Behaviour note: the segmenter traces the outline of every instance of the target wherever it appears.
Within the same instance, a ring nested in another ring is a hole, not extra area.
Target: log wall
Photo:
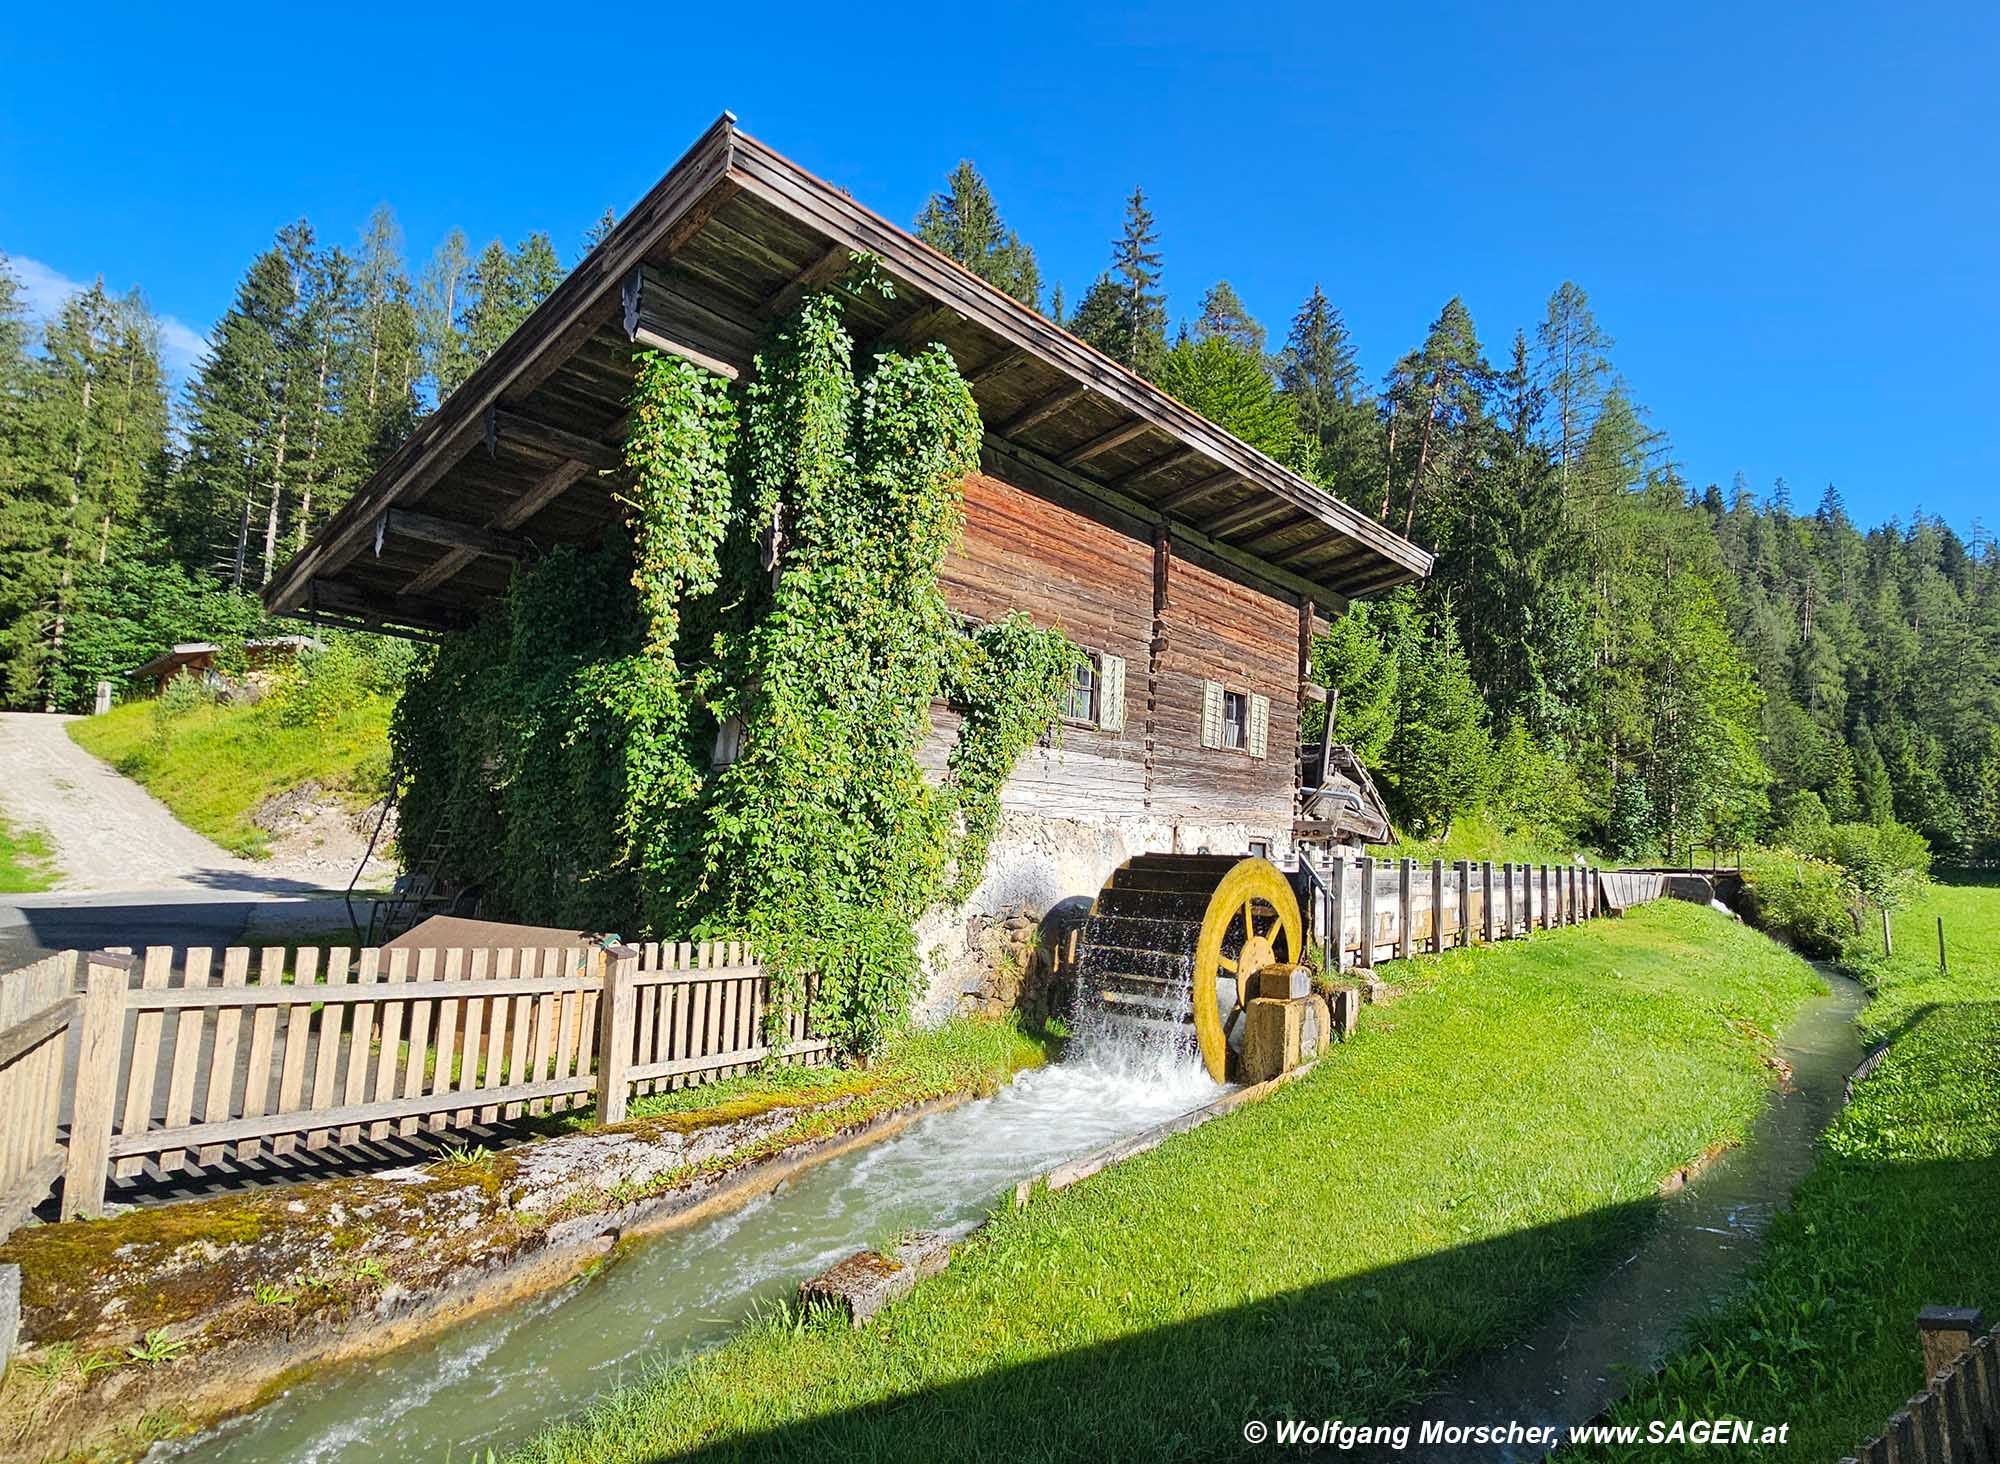
[[[1026,755],[1002,795],[1007,810],[1089,821],[1143,818],[1159,825],[1243,825],[1278,848],[1290,838],[1298,724],[1298,607],[1225,578],[1105,523],[982,473],[966,484],[964,539],[939,576],[946,601],[957,612],[989,622],[1015,609],[1064,632],[1088,650],[1126,661],[1125,726],[1116,733],[1081,724],[1065,724],[1059,746]],[[1270,699],[1267,755],[1202,746],[1203,682]],[[942,773],[959,719],[939,706],[922,757],[928,771]]]

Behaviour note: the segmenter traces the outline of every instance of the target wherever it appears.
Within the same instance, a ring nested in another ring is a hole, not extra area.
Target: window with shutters
[[[1201,745],[1206,748],[1247,752],[1251,757],[1261,759],[1268,756],[1269,728],[1269,697],[1259,694],[1233,690],[1216,681],[1204,681],[1203,686]]]
[[[1066,721],[1094,726],[1098,723],[1101,685],[1101,662],[1096,654],[1087,652],[1078,659],[1062,713]]]
[[[1234,750],[1246,750],[1248,745],[1248,697],[1244,693],[1224,690],[1223,702],[1222,747]]]

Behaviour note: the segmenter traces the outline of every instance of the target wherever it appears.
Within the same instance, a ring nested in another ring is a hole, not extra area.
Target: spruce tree
[[[1005,226],[986,183],[969,160],[962,160],[949,175],[946,191],[933,194],[917,217],[915,230],[920,239],[1031,308],[1039,308],[1041,288],[1040,273],[1033,249]]]
[[[1320,478],[1339,496],[1358,507],[1371,507],[1374,488],[1381,476],[1380,424],[1357,365],[1355,351],[1344,322],[1317,284],[1296,315],[1277,365],[1284,395],[1295,405],[1302,432],[1316,444]]]
[[[1112,269],[1097,279],[1079,306],[1071,332],[1142,376],[1153,378],[1165,356],[1165,298],[1159,287],[1162,258],[1152,214],[1146,205],[1143,190],[1137,188],[1127,202],[1124,231],[1114,243]]]
[[[1217,281],[1203,297],[1201,312],[1192,329],[1193,338],[1198,342],[1219,338],[1227,341],[1241,353],[1261,360],[1267,339],[1265,328],[1252,316],[1227,280]]]

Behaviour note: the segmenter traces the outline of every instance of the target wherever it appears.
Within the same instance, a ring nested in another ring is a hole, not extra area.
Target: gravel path
[[[255,862],[237,857],[180,823],[162,802],[72,741],[65,730],[70,716],[0,712],[0,807],[13,824],[41,829],[53,844],[61,875],[55,887],[59,891],[202,890],[283,893],[320,885],[324,879],[301,880],[274,861]]]

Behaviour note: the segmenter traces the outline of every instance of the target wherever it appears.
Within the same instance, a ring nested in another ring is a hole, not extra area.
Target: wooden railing
[[[63,1069],[70,1028],[78,1008],[74,995],[76,956],[67,952],[51,956],[0,979],[0,1240],[43,1200],[62,1171],[65,1156],[60,1131]]]
[[[1975,1310],[1953,1307],[1925,1308],[1918,1320],[1927,1386],[1890,1417],[1882,1433],[1870,1439],[1840,1464],[1989,1464],[2000,1457],[2000,1327],[1986,1333],[1981,1315]]]
[[[1657,876],[1650,893],[1633,890],[1634,898],[1613,904],[1605,898],[1611,873],[1580,865],[1543,865],[1337,856],[1311,865],[1314,890],[1313,926],[1331,968],[1372,967],[1378,961],[1515,938],[1535,930],[1579,923],[1659,894]]]
[[[8,1120],[0,1154],[0,1218],[15,1224],[63,1175],[62,1218],[101,1213],[109,1185],[137,1180],[151,1165],[164,1173],[272,1158],[538,1116],[594,1102],[597,1123],[620,1122],[630,1097],[736,1075],[766,1060],[825,1062],[832,1044],[808,1036],[809,1000],[790,1009],[775,1049],[764,1030],[769,978],[741,943],[685,943],[604,949],[149,948],[142,953],[68,953],[0,979],[0,1113]],[[72,1089],[66,1137],[59,1134],[64,1089]],[[81,996],[71,994],[78,965],[84,970]]]

